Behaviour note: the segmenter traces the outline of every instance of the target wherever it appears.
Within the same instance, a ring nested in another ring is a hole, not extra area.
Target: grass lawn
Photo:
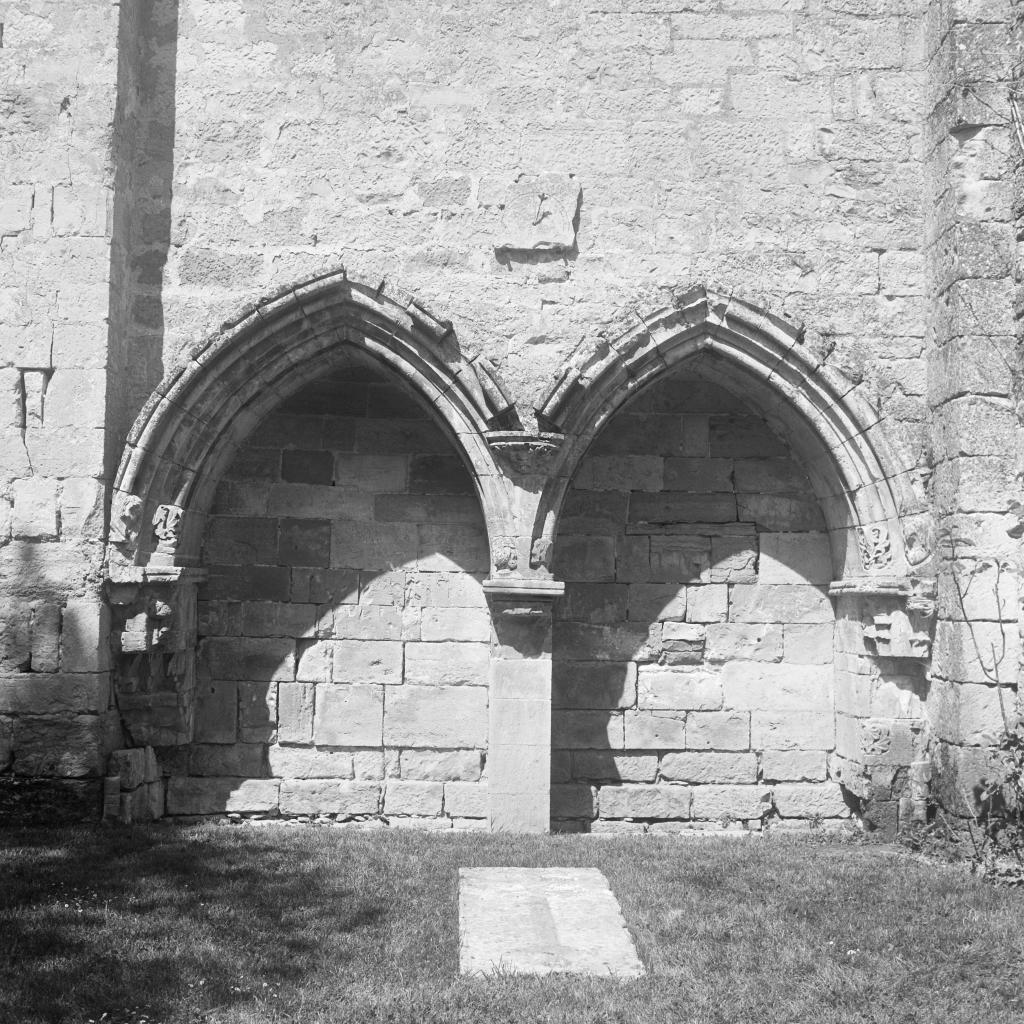
[[[713,1022],[829,1024],[833,1022],[1024,1022],[1024,892],[986,887],[956,868],[929,864],[896,848],[800,842],[790,838],[673,840],[668,838],[520,837],[281,827],[0,830],[0,1023],[51,1022],[363,1022]],[[457,869],[488,866],[597,866],[610,879],[649,975],[630,982],[562,976],[462,980],[458,975]]]

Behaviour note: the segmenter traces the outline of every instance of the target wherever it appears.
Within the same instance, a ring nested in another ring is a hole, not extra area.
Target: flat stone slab
[[[597,868],[460,868],[459,915],[460,937],[460,971],[463,975],[506,973],[570,973],[631,978],[645,974],[617,900],[602,873]]]

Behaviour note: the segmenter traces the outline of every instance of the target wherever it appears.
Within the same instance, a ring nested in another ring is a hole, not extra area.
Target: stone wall
[[[473,483],[447,437],[415,400],[376,370],[357,364],[329,373],[291,398],[257,428],[235,457],[218,490],[205,534],[204,555],[210,579],[199,591],[199,676],[193,743],[159,751],[169,780],[168,811],[172,814],[239,812],[350,817],[383,814],[395,825],[412,817],[439,827],[483,825],[488,812],[483,775],[487,744],[490,619],[481,585],[488,563],[486,535]]]
[[[0,569],[0,820],[32,818],[32,806],[93,818],[99,814],[104,753],[118,743],[116,716],[110,713],[108,615],[102,603],[105,462],[104,458],[112,188],[109,154],[116,95],[118,8],[92,0],[69,6],[40,1],[0,5],[3,99],[0,103]]]
[[[576,472],[556,543],[554,572],[566,581],[566,592],[554,611],[552,818],[559,829],[664,831],[727,822],[760,829],[763,820],[838,818],[849,814],[838,784],[829,779],[829,755],[836,745],[833,676],[833,611],[826,590],[833,577],[829,540],[811,484],[786,445],[736,397],[706,381],[676,374],[645,390],[607,424]]]

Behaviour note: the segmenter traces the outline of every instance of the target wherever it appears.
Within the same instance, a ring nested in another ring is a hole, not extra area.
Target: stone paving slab
[[[460,972],[465,975],[512,972],[533,974],[570,973],[631,978],[645,974],[618,903],[603,874],[597,868],[460,868],[459,924],[460,928]]]

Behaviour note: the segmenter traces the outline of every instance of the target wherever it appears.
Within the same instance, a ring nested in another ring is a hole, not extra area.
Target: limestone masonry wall
[[[356,363],[299,392],[259,426],[237,454],[218,491],[205,537],[204,557],[210,576],[199,592],[199,680],[193,744],[159,753],[170,772],[167,813],[270,812],[292,815],[385,816],[395,825],[411,815],[441,827],[483,825],[488,812],[482,776],[487,745],[490,620],[481,585],[488,563],[486,535],[471,478],[449,441],[415,400],[376,370]]]
[[[1000,731],[1017,716],[1024,603],[1020,226],[1022,203],[1021,20],[1004,0],[488,0],[443,6],[426,0],[152,0],[146,4],[0,0],[0,822],[66,811],[85,817],[220,813],[374,815],[436,827],[670,829],[693,823],[858,817],[888,830],[941,808],[964,816]],[[611,421],[577,465],[603,415],[660,372]]]
[[[763,820],[845,817],[850,813],[827,763],[836,743],[833,680],[833,611],[825,590],[833,575],[829,539],[809,481],[785,445],[740,399],[705,381],[676,373],[644,391],[610,421],[578,468],[563,516],[554,569],[566,582],[566,594],[556,607],[553,655],[553,816],[559,828],[604,830],[662,830],[724,822],[760,829]]]

